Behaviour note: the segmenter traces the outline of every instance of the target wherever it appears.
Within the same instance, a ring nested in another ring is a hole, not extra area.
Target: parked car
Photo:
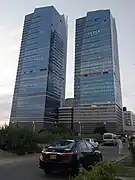
[[[83,139],[87,141],[91,144],[97,149],[99,148],[99,144],[96,139],[92,138],[84,138],[86,139]]]
[[[77,174],[82,167],[86,169],[91,165],[93,165],[102,161],[102,155],[100,151],[95,149],[92,144],[89,143],[85,140],[80,140],[76,141],[72,140],[61,140],[51,145],[47,148],[43,150],[39,158],[39,168],[43,169],[46,174],[49,174],[55,171],[56,172],[66,171],[72,175],[73,175]]]

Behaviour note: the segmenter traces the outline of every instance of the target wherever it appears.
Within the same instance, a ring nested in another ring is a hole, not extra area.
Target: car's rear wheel
[[[100,163],[104,160],[103,159],[101,154],[97,154],[96,163]]]
[[[77,164],[73,167],[71,174],[72,177],[74,177],[83,171],[83,166],[78,160]]]
[[[103,161],[103,159],[102,155],[99,155],[99,163]]]
[[[44,173],[47,175],[50,175],[51,173],[51,171],[47,169],[44,169]]]

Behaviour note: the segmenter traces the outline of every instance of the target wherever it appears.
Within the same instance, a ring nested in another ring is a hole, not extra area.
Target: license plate
[[[50,155],[50,159],[56,159],[56,155]]]

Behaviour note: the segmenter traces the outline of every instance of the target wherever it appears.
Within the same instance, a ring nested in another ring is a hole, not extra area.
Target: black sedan
[[[43,169],[46,174],[49,174],[55,171],[56,172],[66,171],[72,175],[74,175],[78,173],[81,167],[82,168],[88,169],[89,166],[93,165],[102,161],[102,155],[100,151],[95,149],[93,145],[89,143],[85,140],[76,141],[72,140],[63,140],[55,143],[43,150],[41,156],[40,154],[39,163],[39,168]]]

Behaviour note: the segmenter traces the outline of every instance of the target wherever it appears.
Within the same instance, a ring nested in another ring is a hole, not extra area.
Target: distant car
[[[75,140],[61,140],[63,141],[59,141],[51,145],[47,148],[43,150],[39,158],[39,168],[43,169],[46,174],[49,174],[55,171],[56,172],[66,171],[72,175],[73,175],[77,174],[82,167],[86,169],[91,165],[93,165],[102,161],[102,155],[100,151],[95,149],[92,145],[85,140],[73,141]]]
[[[117,145],[117,135],[112,133],[104,133],[103,137],[104,145]]]
[[[92,138],[87,138],[83,139],[85,140],[92,144],[95,148],[99,148],[99,144],[96,139]]]

